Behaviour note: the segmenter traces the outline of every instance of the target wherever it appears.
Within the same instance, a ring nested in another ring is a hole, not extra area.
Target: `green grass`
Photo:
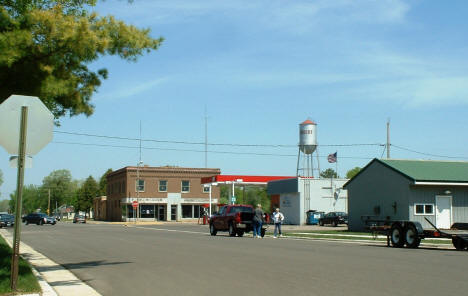
[[[9,295],[13,292],[10,288],[11,264],[12,249],[8,245],[0,235],[0,295]],[[17,292],[40,292],[41,290],[37,280],[32,271],[28,263],[20,257],[19,266],[19,273],[17,287]]]

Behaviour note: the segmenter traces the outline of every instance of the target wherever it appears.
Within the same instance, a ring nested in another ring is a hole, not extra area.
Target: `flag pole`
[[[337,179],[339,177],[338,172],[338,163],[337,150],[335,154],[336,155],[336,159],[335,166],[336,164],[336,169]]]

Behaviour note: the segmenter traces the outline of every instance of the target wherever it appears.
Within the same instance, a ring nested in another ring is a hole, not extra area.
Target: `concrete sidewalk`
[[[73,274],[73,273],[39,253],[23,242],[20,243],[20,255],[31,264],[33,268],[33,272],[37,277],[42,290],[41,296],[53,296],[60,295],[66,296],[70,295],[91,296],[101,295],[99,293],[79,279]],[[0,234],[11,247],[13,239],[13,235],[4,229],[0,229]]]

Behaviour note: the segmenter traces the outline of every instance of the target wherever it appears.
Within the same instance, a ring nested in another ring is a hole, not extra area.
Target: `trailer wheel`
[[[413,224],[408,224],[405,228],[405,238],[406,246],[409,248],[417,248],[420,244],[421,240],[415,227]]]
[[[392,245],[394,247],[399,248],[403,247],[405,242],[403,232],[404,234],[402,226],[398,223],[394,223],[391,228],[390,236]]]
[[[217,232],[217,231],[214,226],[212,222],[210,225],[210,233],[212,236],[216,236]]]
[[[232,223],[230,223],[229,226],[229,231],[228,229],[229,235],[229,236],[234,237],[236,236],[236,232]]]
[[[453,237],[452,239],[452,243],[456,250],[461,251],[465,250],[467,247],[466,243],[460,238],[458,237]]]

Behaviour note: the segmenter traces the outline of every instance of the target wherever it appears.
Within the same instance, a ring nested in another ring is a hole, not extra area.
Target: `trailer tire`
[[[217,232],[216,228],[214,226],[212,222],[210,225],[210,232],[211,236],[216,236]]]
[[[236,232],[234,227],[232,223],[230,223],[229,226],[228,233],[229,231],[229,236],[234,237],[236,236]]]
[[[390,235],[391,242],[393,247],[399,248],[403,247],[405,243],[404,234],[402,226],[398,223],[394,223],[391,228]]]
[[[465,250],[467,247],[466,243],[460,238],[458,237],[453,237],[452,239],[452,243],[456,250],[461,251]]]
[[[419,247],[421,240],[421,239],[418,234],[416,227],[412,224],[408,224],[405,228],[404,233],[405,243],[408,248],[415,248]]]

